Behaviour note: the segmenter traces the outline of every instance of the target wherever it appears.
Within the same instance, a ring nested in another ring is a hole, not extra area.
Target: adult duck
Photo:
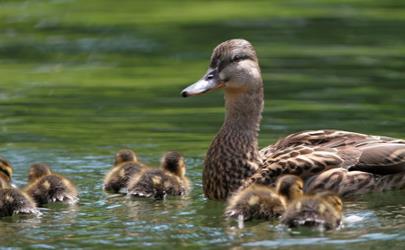
[[[254,48],[248,41],[241,39],[233,39],[221,43],[214,49],[207,73],[197,82],[184,89],[180,94],[184,97],[194,96],[218,89],[224,89],[226,113],[224,123],[212,142],[205,157],[203,176],[203,187],[205,195],[210,199],[224,200],[233,192],[239,188],[245,188],[253,183],[266,184],[273,184],[279,175],[292,174],[298,175],[305,179],[331,169],[339,168],[371,173],[373,177],[378,178],[383,175],[393,176],[384,179],[391,184],[390,188],[401,188],[403,184],[392,183],[392,178],[402,178],[405,171],[405,141],[392,138],[368,135],[346,131],[328,130],[306,131],[290,135],[259,151],[257,141],[263,106],[263,84],[258,59]],[[373,190],[373,186],[368,190]]]

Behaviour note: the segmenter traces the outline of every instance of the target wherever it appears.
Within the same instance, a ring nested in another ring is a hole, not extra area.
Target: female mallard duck
[[[127,149],[122,149],[116,153],[115,158],[114,165],[112,169],[106,174],[104,181],[103,189],[108,192],[115,193],[124,192],[125,194],[128,184],[131,177],[141,172],[141,170],[146,167],[141,163],[138,160],[135,153],[131,150]]]
[[[176,152],[167,152],[162,159],[161,169],[146,169],[139,175],[137,175],[131,179],[128,185],[128,193],[129,195],[145,197],[153,197],[156,199],[163,199],[167,195],[172,195],[176,196],[180,195],[184,195],[188,193],[190,189],[190,183],[188,179],[185,175],[186,171],[186,167],[183,156]]]
[[[318,228],[322,230],[329,230],[336,229],[341,223],[343,205],[341,199],[335,194],[328,192],[323,192],[315,195],[306,195],[290,203],[281,218],[281,223],[282,223],[290,227],[307,227]]]
[[[11,180],[13,169],[9,162],[3,158],[0,157],[0,217],[9,216],[16,214],[40,214],[34,202],[28,195],[21,191],[17,189],[12,187]]]
[[[233,192],[239,188],[245,188],[253,183],[266,184],[274,183],[278,176],[285,174],[291,174],[298,175],[305,179],[333,168],[343,168],[351,171],[355,170],[370,173],[376,178],[383,175],[389,175],[384,180],[392,184],[391,188],[401,188],[390,180],[405,175],[405,141],[386,137],[373,136],[351,132],[330,130],[307,131],[290,135],[259,151],[257,139],[263,106],[263,83],[256,53],[253,47],[248,41],[241,39],[233,39],[222,43],[214,49],[208,71],[200,80],[182,91],[182,97],[198,95],[220,88],[224,88],[226,113],[224,122],[220,130],[213,140],[206,155],[203,173],[203,187],[205,195],[211,199],[224,200]]]
[[[78,200],[78,194],[76,188],[72,182],[64,177],[58,174],[53,173],[48,165],[43,163],[37,163],[31,165],[29,172],[28,181],[28,186],[24,189],[27,194],[33,198],[37,205],[43,205],[49,203],[56,202],[60,202],[70,204],[75,204]]]
[[[299,198],[303,195],[303,182],[300,177],[292,175],[285,175],[277,179],[276,188],[274,189],[268,186],[257,184],[253,184],[246,188],[236,193],[228,199],[228,204],[225,210],[225,215],[229,217],[236,218],[239,220],[264,219],[269,220],[269,219],[281,216],[285,211],[290,202]]]

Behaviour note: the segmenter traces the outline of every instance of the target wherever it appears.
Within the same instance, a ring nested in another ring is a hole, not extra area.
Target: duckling
[[[1,157],[0,158],[0,188],[7,188],[11,187],[11,177],[13,173],[13,169],[9,162],[5,159]]]
[[[77,199],[78,194],[76,188],[72,182],[64,177],[58,174],[52,173],[51,168],[47,164],[41,163],[36,163],[31,165],[29,172],[28,180],[29,184],[25,189],[26,193],[33,198],[34,201],[39,205],[43,205],[48,203],[57,202],[61,202],[69,204],[73,204],[77,202],[78,198]]]
[[[301,178],[293,175],[285,175],[278,178],[275,189],[268,186],[258,184],[254,184],[243,190],[234,194],[228,201],[228,204],[225,211],[225,216],[235,218],[246,221],[253,219],[262,219],[269,220],[269,219],[281,216],[284,212],[289,202],[302,196],[303,194],[303,182]]]
[[[114,165],[112,169],[106,174],[104,181],[103,188],[106,192],[115,193],[123,192],[127,188],[130,177],[140,173],[145,167],[143,164],[138,161],[136,154],[132,150],[126,149],[122,149],[116,153],[115,158]]]
[[[0,188],[0,217],[11,216],[14,214],[38,214],[40,213],[36,206],[35,202],[25,193],[15,188]]]
[[[306,227],[317,228],[321,230],[332,230],[337,228],[341,224],[343,205],[340,197],[330,192],[323,192],[315,195],[306,195],[290,203],[281,218],[281,223],[282,223],[290,227],[298,227],[302,226]]]
[[[11,178],[13,171],[12,167],[8,161],[1,157],[0,158],[0,217],[8,216],[12,216],[14,214],[38,214],[40,213],[32,199],[25,193],[17,189],[12,187],[11,182]]]
[[[162,159],[161,165],[161,169],[146,169],[138,176],[136,176],[130,180],[128,187],[128,195],[147,197],[153,197],[156,199],[164,199],[166,195],[180,196],[188,193],[190,189],[190,183],[188,179],[185,175],[186,171],[186,167],[183,156],[176,152],[173,151],[166,153]]]
[[[136,156],[135,152],[129,149],[121,149],[116,153],[114,162],[114,166],[117,166],[123,163],[128,162],[138,162],[137,156]]]

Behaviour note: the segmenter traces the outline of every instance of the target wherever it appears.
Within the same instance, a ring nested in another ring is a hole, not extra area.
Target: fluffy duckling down
[[[227,206],[225,210],[225,216],[235,218],[244,221],[255,219],[263,219],[268,220],[282,215],[285,211],[289,202],[302,196],[303,194],[303,182],[301,178],[293,175],[286,175],[279,178],[276,183],[276,187],[272,188],[264,185],[254,184],[236,193],[229,198]]]
[[[113,167],[106,175],[104,179],[103,189],[107,192],[113,193],[117,193],[121,192],[126,193],[127,189],[128,183],[131,177],[140,173],[145,167],[142,163],[139,162],[136,155],[134,151],[127,149],[122,149],[116,153]]]
[[[306,195],[290,203],[281,218],[281,223],[282,223],[290,227],[306,227],[317,228],[320,230],[330,230],[335,229],[340,226],[342,217],[343,204],[340,197],[330,192],[323,192],[313,195]]]
[[[13,169],[10,163],[5,159],[1,157],[0,158],[0,189],[3,188],[7,188],[11,187],[11,178],[13,173]]]
[[[13,171],[11,164],[6,160],[0,156],[0,217],[9,216],[16,214],[38,214],[40,213],[35,204],[33,200],[25,193],[17,189],[12,187],[11,183],[11,179]]]
[[[161,165],[161,169],[146,169],[139,175],[131,179],[128,186],[128,195],[144,197],[153,197],[156,199],[164,199],[166,195],[179,196],[187,194],[190,189],[190,183],[188,179],[185,175],[186,171],[186,165],[183,156],[177,152],[172,151],[165,154],[162,159]]]
[[[75,186],[71,181],[64,177],[58,174],[52,173],[51,168],[47,164],[41,163],[37,163],[31,165],[29,172],[28,180],[29,184],[25,189],[26,193],[33,198],[37,205],[42,205],[55,202],[60,202],[68,204],[75,204],[78,200],[78,194],[77,190]]]

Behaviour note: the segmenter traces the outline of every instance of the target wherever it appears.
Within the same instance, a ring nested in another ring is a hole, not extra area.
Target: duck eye
[[[239,55],[235,55],[231,60],[231,62],[238,62],[242,60],[243,58],[243,57]]]
[[[209,76],[208,74],[206,78],[208,79],[206,80],[210,80],[214,78],[214,75],[212,74],[209,74]]]

